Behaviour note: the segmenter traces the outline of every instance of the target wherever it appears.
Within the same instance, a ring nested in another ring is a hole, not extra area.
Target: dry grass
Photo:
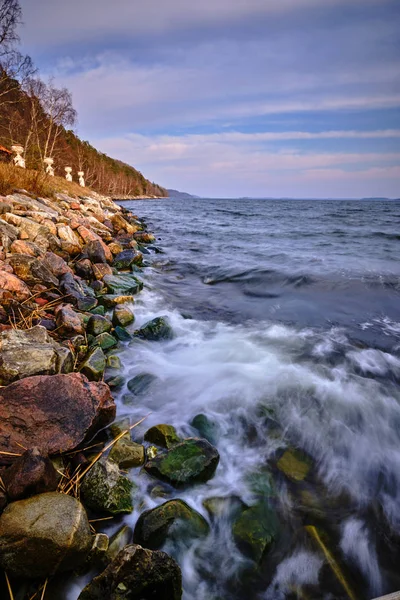
[[[18,189],[23,189],[36,196],[47,197],[53,197],[55,193],[59,192],[68,194],[69,196],[76,197],[81,196],[85,193],[89,192],[90,188],[86,188],[84,193],[83,188],[76,183],[66,181],[66,179],[59,177],[51,177],[41,171],[25,169],[20,168],[8,163],[4,163],[0,162],[0,195],[7,195],[12,193]]]

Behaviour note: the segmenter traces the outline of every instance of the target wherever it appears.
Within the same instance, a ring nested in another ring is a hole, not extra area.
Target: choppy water
[[[326,600],[351,597],[327,564],[326,556],[305,527],[316,525],[356,598],[369,598],[400,589],[400,266],[398,259],[400,240],[400,203],[355,201],[167,200],[133,202],[130,206],[157,235],[156,245],[162,252],[148,254],[147,287],[135,303],[136,326],[159,314],[169,315],[177,338],[163,343],[134,343],[123,352],[124,371],[129,377],[146,371],[158,377],[134,407],[123,404],[121,391],[118,411],[135,419],[151,412],[140,432],[157,423],[172,423],[184,437],[198,433],[189,425],[194,416],[202,412],[217,424],[216,445],[222,457],[214,479],[176,494],[209,518],[201,502],[212,496],[234,496],[251,506],[257,496],[257,485],[271,472],[277,492],[274,500],[281,524],[281,536],[253,578],[249,563],[233,543],[229,515],[213,521],[211,536],[188,547],[167,545],[166,549],[178,559],[184,574],[184,600],[273,600],[322,598]],[[292,483],[276,467],[276,457],[287,447],[299,447],[313,459],[312,476],[306,482]],[[138,502],[149,509],[165,500],[150,497],[148,476],[141,476]],[[139,512],[125,519],[133,525]]]

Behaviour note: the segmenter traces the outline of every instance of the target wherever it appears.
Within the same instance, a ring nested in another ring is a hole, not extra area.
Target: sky
[[[69,87],[79,116],[78,135],[109,155],[131,164],[157,184],[208,197],[400,197],[400,0],[200,0],[67,0],[21,0],[24,22],[20,32],[24,50],[31,55],[44,78],[54,75],[57,85]]]

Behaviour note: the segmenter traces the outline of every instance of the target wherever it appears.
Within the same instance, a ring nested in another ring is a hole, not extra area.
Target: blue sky
[[[25,51],[31,54],[44,77],[54,75],[58,84],[70,88],[79,115],[78,134],[103,151],[140,169],[146,177],[163,185],[206,196],[331,197],[400,196],[400,0],[203,0],[199,3],[180,0],[21,0],[25,24],[21,31]]]

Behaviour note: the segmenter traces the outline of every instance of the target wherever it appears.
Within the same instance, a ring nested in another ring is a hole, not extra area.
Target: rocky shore
[[[134,298],[143,288],[144,258],[155,239],[142,221],[107,198],[93,193],[85,197],[73,198],[61,193],[51,199],[37,198],[23,191],[0,198],[0,568],[4,571],[0,589],[3,597],[27,598],[56,597],[60,578],[65,581],[88,572],[93,579],[78,596],[82,600],[112,598],[159,598],[177,600],[182,596],[182,583],[179,565],[160,549],[174,523],[183,523],[182,535],[195,537],[207,534],[209,526],[202,516],[181,500],[172,500],[142,513],[134,531],[123,525],[110,539],[102,530],[103,522],[134,511],[135,478],[143,471],[158,484],[160,497],[165,484],[177,488],[208,480],[215,473],[220,455],[208,440],[199,438],[180,439],[172,426],[163,423],[146,431],[144,439],[133,441],[135,424],[118,421],[113,393],[126,384],[120,373],[119,347],[126,347],[135,336],[149,343],[174,337],[168,320],[161,316],[135,331]],[[145,374],[126,382],[132,396],[147,384]]]

